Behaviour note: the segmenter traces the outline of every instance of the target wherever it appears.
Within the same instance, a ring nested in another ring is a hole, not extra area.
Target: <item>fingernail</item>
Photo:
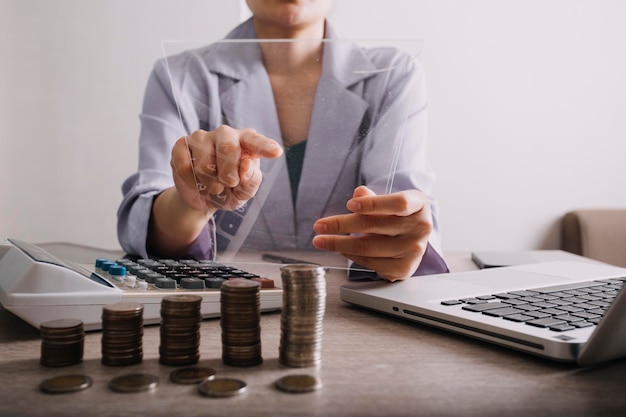
[[[361,211],[362,207],[361,203],[357,202],[353,200],[349,200],[347,204],[347,207],[350,211],[355,212]]]
[[[269,153],[275,153],[278,155],[282,155],[283,151],[282,147],[279,145],[275,143],[271,143],[266,146],[266,151]]]
[[[328,231],[328,225],[324,223],[319,223],[314,225],[314,231],[321,234],[326,234]]]
[[[322,238],[316,237],[313,240],[313,245],[318,248],[320,249],[324,249],[326,247],[325,242],[326,241]]]

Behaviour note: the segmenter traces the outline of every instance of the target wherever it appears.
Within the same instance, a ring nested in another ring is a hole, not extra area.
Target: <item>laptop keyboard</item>
[[[626,277],[577,283],[492,294],[460,299],[442,301],[441,304],[447,306],[460,306],[463,310],[542,328],[547,328],[553,331],[562,332],[597,325],[614,300],[626,280]]]

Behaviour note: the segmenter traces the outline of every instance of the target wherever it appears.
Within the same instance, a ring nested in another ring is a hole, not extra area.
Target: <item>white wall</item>
[[[124,179],[137,169],[138,116],[147,79],[153,64],[161,55],[161,41],[175,39],[219,39],[239,21],[240,4],[235,1],[195,0],[1,0],[0,15],[5,22],[0,29],[3,45],[0,69],[1,106],[0,236],[20,238],[31,241],[67,241],[108,248],[118,248],[116,233],[116,211],[121,199],[120,187]]]
[[[557,225],[562,214],[571,209],[589,207],[626,207],[626,62],[626,1],[612,0],[336,0],[332,18],[347,38],[423,38],[425,43],[421,59],[427,73],[430,98],[430,158],[439,178],[434,194],[439,199],[445,250],[554,248],[558,246]],[[114,224],[122,180],[135,170],[139,112],[144,86],[153,61],[159,57],[161,39],[218,39],[247,14],[239,0],[0,0],[0,89],[0,237],[16,237],[34,241],[68,241],[110,248],[117,247]]]

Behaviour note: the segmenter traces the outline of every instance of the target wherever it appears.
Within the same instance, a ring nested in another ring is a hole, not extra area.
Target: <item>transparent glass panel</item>
[[[213,131],[223,124],[235,129],[252,129],[278,143],[283,149],[283,155],[275,159],[261,158],[262,183],[254,196],[240,207],[218,210],[205,232],[217,243],[216,260],[226,263],[235,260],[239,251],[256,250],[289,256],[289,252],[313,250],[314,222],[323,217],[347,212],[346,205],[357,185],[365,185],[380,195],[414,186],[419,181],[423,142],[420,136],[425,134],[423,75],[417,60],[422,48],[421,40],[322,40],[223,40],[208,45],[196,41],[163,43],[162,71],[166,72],[170,85],[163,87],[165,97],[157,99],[171,102],[171,107],[164,106],[156,117],[189,140],[197,130]],[[288,63],[293,51],[317,51],[319,61],[311,62],[311,70],[294,72]],[[218,170],[221,161],[199,160],[189,147],[189,157],[195,171],[205,173]],[[225,193],[210,196],[206,192],[206,186],[197,175],[195,179],[200,201],[219,204]],[[157,139],[154,146],[163,146],[163,140],[171,145],[178,137]],[[154,168],[169,170],[169,166]]]

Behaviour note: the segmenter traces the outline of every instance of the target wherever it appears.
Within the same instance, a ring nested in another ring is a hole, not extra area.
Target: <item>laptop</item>
[[[626,293],[620,290],[626,280],[626,269],[604,264],[568,260],[520,265],[463,272],[416,277],[393,283],[382,281],[350,283],[342,285],[340,292],[341,299],[348,303],[412,321],[437,327],[560,362],[574,362],[582,366],[594,365],[626,356]]]

